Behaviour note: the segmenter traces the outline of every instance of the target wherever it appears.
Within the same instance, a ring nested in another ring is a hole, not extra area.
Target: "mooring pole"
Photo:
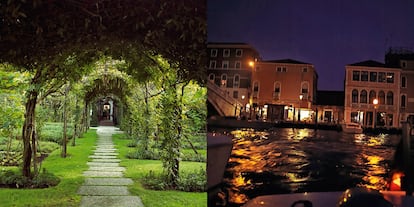
[[[406,121],[407,122],[402,122],[402,132],[403,152],[403,156],[404,170],[405,174],[403,179],[402,182],[402,186],[404,186],[404,190],[406,191],[406,196],[412,196],[413,191],[412,182],[412,170],[410,165],[411,165],[411,136],[411,125],[410,123]]]

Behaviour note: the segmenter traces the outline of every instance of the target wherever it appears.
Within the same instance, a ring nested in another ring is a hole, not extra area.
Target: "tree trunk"
[[[31,176],[32,149],[31,143],[34,127],[35,121],[34,123],[35,117],[35,110],[38,96],[38,92],[36,91],[30,91],[27,97],[27,101],[25,105],[25,118],[22,130],[23,148],[23,162],[22,173],[24,177],[30,178]]]
[[[68,93],[70,89],[70,85],[68,85],[65,90],[65,93],[63,109],[63,133],[62,146],[62,150],[61,157],[66,158],[67,154],[67,117],[67,99]]]

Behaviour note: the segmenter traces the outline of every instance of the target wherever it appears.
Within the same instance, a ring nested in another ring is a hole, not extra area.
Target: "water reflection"
[[[224,177],[229,205],[238,206],[257,196],[262,195],[301,192],[342,191],[350,187],[363,186],[381,190],[386,187],[389,168],[399,137],[387,135],[369,136],[362,134],[354,135],[341,133],[334,131],[329,131],[305,129],[276,129],[269,131],[256,131],[249,129],[247,130],[238,130],[229,132],[233,137],[233,148]]]

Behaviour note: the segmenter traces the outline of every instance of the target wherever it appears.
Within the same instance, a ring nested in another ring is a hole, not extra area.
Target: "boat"
[[[342,130],[343,132],[348,133],[352,133],[356,134],[364,132],[363,131],[363,130],[360,124],[356,123],[343,123],[342,125],[341,123]]]

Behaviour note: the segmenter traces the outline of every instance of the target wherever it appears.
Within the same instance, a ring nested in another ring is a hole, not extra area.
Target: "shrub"
[[[55,143],[56,142],[41,141],[40,143],[39,141],[38,152],[43,153],[44,153],[48,154],[60,148],[59,144]]]
[[[159,160],[160,158],[159,154],[153,151],[149,150],[136,150],[136,151],[128,153],[126,156],[127,158],[132,159],[138,159],[155,160]]]
[[[178,187],[173,190],[178,190],[188,192],[205,192],[207,187],[207,180],[206,171],[200,168],[200,170],[189,173],[182,173],[178,181]],[[162,173],[156,173],[151,171],[141,179],[141,182],[145,188],[153,190],[169,190],[173,189],[168,180],[167,176]]]
[[[60,181],[60,179],[59,178],[43,169],[43,172],[39,174],[31,180],[23,176],[20,172],[16,172],[11,170],[4,171],[0,171],[0,186],[12,188],[45,188],[58,185]]]

